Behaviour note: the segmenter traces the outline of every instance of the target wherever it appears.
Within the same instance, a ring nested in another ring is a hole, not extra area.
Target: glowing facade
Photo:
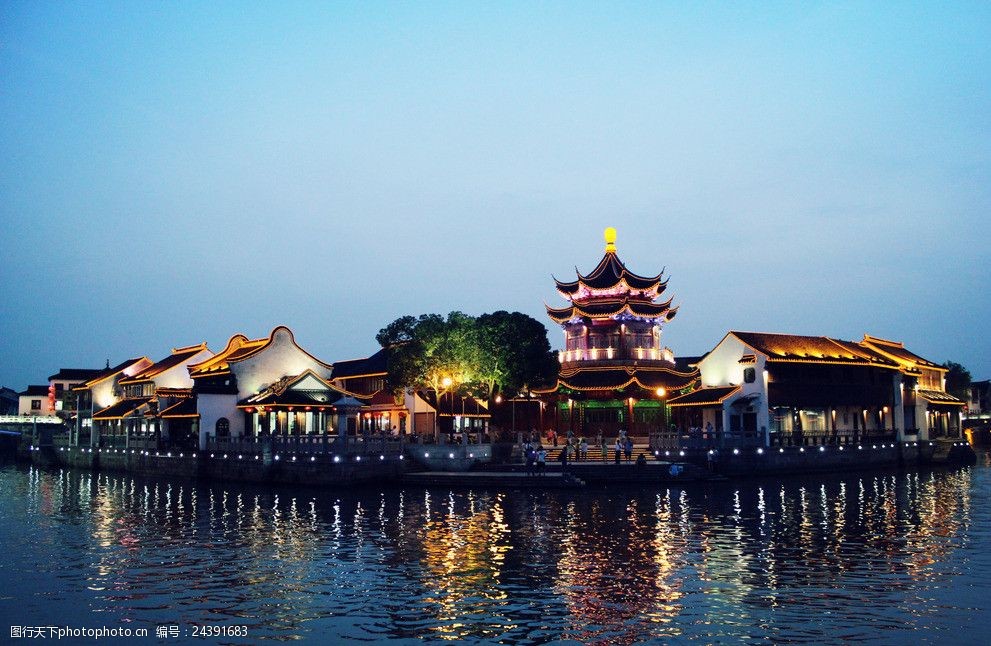
[[[559,432],[571,431],[579,435],[615,435],[621,430],[644,436],[669,424],[668,397],[692,386],[698,377],[698,371],[676,361],[671,351],[660,344],[663,325],[675,317],[678,307],[672,307],[672,299],[660,300],[668,285],[662,273],[648,277],[632,273],[619,258],[616,249],[614,228],[605,231],[605,255],[587,276],[577,272],[577,280],[569,282],[555,280],[558,292],[570,303],[562,308],[547,307],[548,316],[562,327],[565,347],[558,353],[561,366],[555,387],[537,392],[554,400],[555,424]]]

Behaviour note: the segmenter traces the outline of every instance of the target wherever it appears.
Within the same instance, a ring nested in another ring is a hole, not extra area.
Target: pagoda
[[[555,386],[537,392],[553,403],[556,431],[588,437],[614,437],[621,431],[641,438],[670,427],[670,414],[666,400],[693,386],[700,374],[685,361],[676,361],[670,349],[660,345],[663,325],[674,318],[678,308],[671,305],[672,299],[660,300],[668,285],[663,272],[648,278],[631,272],[616,254],[616,231],[611,227],[605,230],[605,254],[596,267],[585,276],[576,270],[577,280],[570,282],[555,281],[558,292],[570,302],[564,308],[547,307],[548,316],[563,328],[565,346],[559,353],[560,371]]]

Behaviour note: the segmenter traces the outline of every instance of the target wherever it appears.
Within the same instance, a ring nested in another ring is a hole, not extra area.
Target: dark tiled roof
[[[128,398],[94,413],[92,419],[115,419],[125,417],[147,405],[151,399],[150,397],[140,397],[138,398]]]
[[[204,361],[190,367],[190,375],[193,379],[207,375],[222,374],[229,372],[230,362],[246,358],[259,351],[268,344],[271,338],[267,337],[251,340],[242,334],[235,334],[229,341],[224,350]]]
[[[663,272],[653,277],[640,276],[629,271],[614,251],[607,251],[596,267],[588,275],[583,275],[578,271],[578,281],[569,282],[555,281],[560,292],[570,295],[577,293],[581,285],[594,289],[606,289],[616,286],[623,280],[632,290],[646,290],[657,289],[658,292],[662,291],[664,286],[661,282]]]
[[[852,342],[833,339],[822,336],[809,336],[782,334],[732,331],[730,333],[755,350],[767,356],[769,361],[778,361],[847,363],[854,365],[878,365],[888,367],[897,367],[895,363],[876,352]]]
[[[29,385],[25,391],[19,393],[20,396],[48,396],[49,386],[47,385]]]
[[[633,387],[638,387],[647,391],[653,391],[660,387],[670,391],[679,390],[692,384],[698,377],[698,371],[682,373],[673,368],[639,367],[591,367],[589,368],[578,368],[560,373],[556,387],[538,392],[551,392],[563,389],[578,391],[610,391]]]
[[[740,386],[727,386],[723,387],[719,387],[703,388],[671,399],[667,402],[671,406],[691,406],[714,405],[722,403],[728,397],[740,390]]]
[[[862,347],[867,347],[893,357],[896,361],[910,366],[940,369],[946,369],[941,366],[905,349],[902,343],[865,335],[865,338],[858,344]]]
[[[675,357],[675,367],[678,372],[689,373],[693,371],[695,366],[707,355],[703,355],[699,356]]]
[[[562,308],[546,307],[549,317],[559,323],[563,323],[575,317],[600,318],[605,318],[627,313],[633,316],[649,319],[664,317],[666,321],[674,318],[678,308],[670,308],[671,300],[661,303],[654,303],[643,300],[617,299],[609,299],[582,303]]]
[[[205,343],[197,346],[192,346],[175,350],[172,354],[130,378],[120,380],[120,384],[125,384],[138,383],[143,381],[147,381],[164,372],[188,360],[204,350],[207,349]]]
[[[946,392],[934,390],[918,389],[917,394],[924,399],[932,403],[941,404],[964,405],[965,403],[956,397]]]
[[[388,361],[390,353],[388,348],[383,348],[367,358],[333,362],[333,370],[331,374],[331,379],[341,379],[362,376],[379,376],[387,373],[388,367]]]
[[[90,385],[103,380],[119,373],[128,367],[142,360],[143,357],[129,359],[121,363],[116,366],[104,369],[99,371],[83,383],[76,387],[75,390],[84,390]]]
[[[171,406],[163,410],[159,413],[159,417],[164,418],[170,418],[193,417],[198,415],[197,411],[196,400],[193,398],[186,398]]]
[[[331,384],[310,370],[299,375],[286,376],[259,393],[249,396],[238,403],[238,407],[269,406],[331,406],[346,396],[354,396]],[[295,389],[295,385],[308,379],[315,379],[322,386],[318,389]]]
[[[81,382],[84,382],[94,377],[102,371],[101,369],[89,369],[67,368],[62,368],[59,372],[48,377],[49,381],[55,380]]]

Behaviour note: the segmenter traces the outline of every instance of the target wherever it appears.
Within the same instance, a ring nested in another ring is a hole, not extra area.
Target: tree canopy
[[[947,368],[945,388],[947,392],[964,401],[968,400],[970,395],[969,391],[972,380],[971,373],[961,364],[952,361],[948,361],[943,364],[943,367]]]
[[[400,317],[381,330],[375,338],[384,347],[391,347],[388,381],[393,388],[416,387],[443,390],[455,389],[489,399],[501,392],[515,393],[551,382],[556,375],[558,365],[547,338],[546,328],[538,321],[523,313],[500,311],[475,317],[456,311],[446,317],[436,314]]]

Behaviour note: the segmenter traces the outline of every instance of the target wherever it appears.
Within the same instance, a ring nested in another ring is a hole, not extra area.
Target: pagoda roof
[[[655,294],[662,292],[667,281],[662,282],[663,270],[655,276],[642,276],[634,273],[627,268],[617,255],[615,245],[615,229],[609,228],[605,231],[606,247],[605,253],[601,260],[591,272],[584,276],[576,267],[577,280],[569,282],[555,280],[558,291],[568,298],[578,295],[583,286],[589,290],[608,290],[624,285],[631,291],[651,292]]]
[[[555,278],[557,289],[563,294],[570,296],[577,294],[582,286],[595,290],[601,290],[613,288],[625,284],[630,290],[639,291],[661,290],[666,284],[666,280],[662,282],[663,271],[655,276],[649,277],[641,276],[630,271],[619,258],[615,251],[608,251],[603,257],[595,268],[587,275],[581,274],[576,267],[577,280],[569,282],[560,281]]]
[[[680,372],[673,367],[643,366],[595,366],[593,367],[581,367],[561,371],[555,387],[533,391],[539,393],[549,393],[566,389],[576,391],[595,391],[618,390],[634,386],[650,391],[662,388],[669,390],[676,390],[687,387],[699,377],[698,370],[691,372]]]
[[[138,397],[136,398],[128,398],[96,412],[92,416],[93,419],[120,419],[138,411],[149,404],[151,397]]]
[[[119,383],[123,385],[143,382],[148,381],[170,369],[187,361],[201,352],[208,350],[206,342],[200,344],[181,348],[175,348],[169,356],[134,375],[125,379],[121,379]]]
[[[614,317],[624,314],[645,319],[655,319],[663,317],[667,321],[673,319],[677,312],[678,307],[670,308],[671,298],[663,303],[653,303],[648,301],[625,298],[615,298],[583,303],[574,303],[568,307],[556,308],[545,306],[549,317],[558,323],[564,323],[574,318],[583,318],[598,319]]]
[[[672,398],[667,402],[671,406],[703,406],[720,404],[728,398],[741,390],[740,386],[732,386],[726,386],[702,388],[689,393]]]

